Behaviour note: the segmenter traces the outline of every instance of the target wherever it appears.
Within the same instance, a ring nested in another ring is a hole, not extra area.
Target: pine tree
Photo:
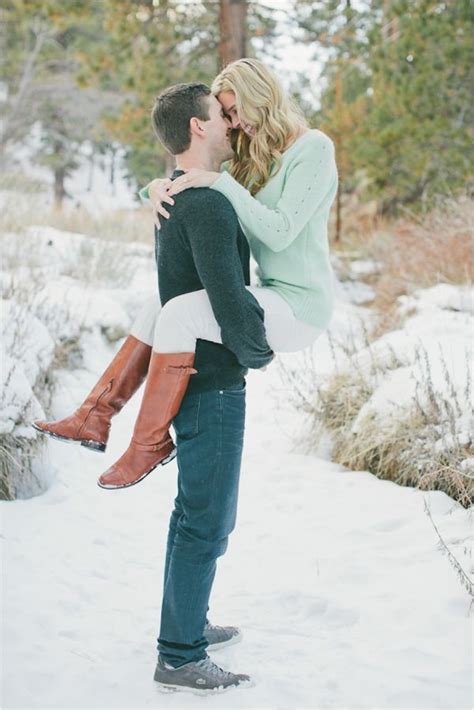
[[[353,159],[353,144],[355,136],[359,131],[365,115],[365,103],[364,98],[369,82],[367,67],[368,57],[367,36],[372,20],[368,3],[357,3],[357,10],[350,0],[330,0],[326,2],[302,1],[295,2],[295,17],[305,40],[315,46],[315,55],[324,56],[325,62],[321,77],[323,86],[320,97],[320,109],[313,115],[314,123],[334,140],[339,174],[339,189],[336,201],[336,223],[335,240],[339,241],[342,229],[341,218],[341,195],[353,188],[356,166]]]
[[[368,118],[355,146],[358,162],[367,161],[367,173],[373,179],[373,193],[382,199],[384,210],[394,213],[401,204],[430,203],[437,194],[449,194],[464,188],[471,173],[470,158],[473,135],[473,117],[472,90],[474,75],[472,32],[472,12],[469,1],[441,2],[437,0],[418,0],[390,2],[385,0],[380,26],[373,29],[371,37],[373,49],[370,65],[373,94],[368,103]]]
[[[94,85],[123,95],[121,110],[109,113],[103,122],[111,140],[117,140],[126,146],[129,175],[142,184],[159,174],[168,173],[173,164],[172,159],[158,143],[151,127],[150,114],[156,96],[166,87],[172,84],[189,81],[210,81],[217,67],[218,23],[218,8],[215,2],[179,3],[168,0],[102,0],[103,43],[92,53],[85,53],[81,56],[82,68],[80,79],[83,85]]]
[[[474,75],[472,32],[472,11],[469,1],[445,2],[438,0],[369,0],[352,5],[351,0],[322,2],[300,0],[296,3],[297,19],[307,40],[314,43],[315,52],[327,57],[322,77],[325,84],[321,96],[321,107],[316,116],[319,125],[333,137],[336,143],[342,191],[351,191],[362,173],[367,184],[366,197],[378,199],[382,211],[395,213],[404,205],[420,206],[426,201],[429,205],[436,196],[465,189],[472,174],[470,163],[473,117],[472,90]]]
[[[83,50],[98,40],[96,14],[86,0],[76,0],[66,8],[60,0],[6,0],[2,8],[4,56],[3,79],[6,90],[2,103],[3,118],[0,142],[4,159],[8,157],[9,149],[25,138],[35,125],[39,126],[41,139],[35,159],[50,168],[54,176],[54,195],[56,204],[60,205],[65,195],[65,178],[76,168],[78,151],[84,141],[98,138],[97,126],[102,109],[113,104],[113,98],[93,90],[80,91],[74,77],[78,68],[76,52],[80,46]]]

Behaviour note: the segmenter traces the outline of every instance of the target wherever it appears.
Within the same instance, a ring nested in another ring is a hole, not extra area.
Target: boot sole
[[[31,425],[35,430],[56,440],[61,441],[67,443],[78,444],[93,451],[100,452],[102,453],[106,451],[106,444],[101,443],[90,440],[84,440],[76,439],[65,437],[41,428],[32,423]]]
[[[142,475],[141,477],[130,483],[125,484],[121,485],[104,485],[98,481],[97,485],[105,490],[117,490],[121,489],[128,488],[139,483],[154,470],[160,465],[165,465],[170,462],[176,457],[178,449],[174,448],[170,455],[161,461],[156,464]]]
[[[221,686],[213,689],[202,689],[176,684],[169,684],[155,679],[159,692],[164,693],[185,692],[200,696],[220,694],[233,690],[238,690],[255,687],[255,680],[243,681],[236,685],[230,685],[225,687]]]

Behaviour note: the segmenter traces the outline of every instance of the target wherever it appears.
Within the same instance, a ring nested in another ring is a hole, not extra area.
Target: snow
[[[422,507],[425,499],[446,539],[468,536],[468,513],[441,492],[425,493],[379,480],[367,473],[346,471],[338,465],[293,451],[291,442],[285,435],[285,420],[296,416],[283,402],[269,410],[270,395],[278,385],[275,368],[265,374],[253,372],[248,381],[248,418],[238,520],[227,554],[220,560],[211,606],[211,619],[216,623],[240,625],[244,633],[243,643],[211,654],[224,667],[253,675],[256,687],[206,699],[207,708],[312,708],[329,707],[440,708],[469,707],[469,654],[468,599],[447,560],[437,549],[437,537]],[[128,491],[106,492],[96,486],[96,477],[120,454],[131,432],[140,397],[139,393],[114,422],[110,448],[104,456],[51,440],[48,457],[59,474],[47,493],[34,499],[3,504],[6,576],[3,638],[6,649],[4,707],[196,708],[202,701],[184,694],[161,696],[152,681],[167,526],[176,487],[176,468],[173,462]],[[69,375],[66,388],[76,403],[85,391],[85,382]],[[97,373],[108,359],[97,361]]]
[[[32,227],[19,234],[9,233],[2,235],[2,268],[0,272],[1,318],[1,359],[0,434],[36,440],[39,435],[28,425],[33,419],[44,418],[45,413],[34,389],[43,376],[52,369],[56,346],[67,348],[74,344],[78,357],[89,335],[95,334],[98,340],[114,342],[128,334],[132,323],[142,305],[156,290],[156,271],[153,248],[144,244],[120,244],[48,227]],[[24,469],[24,476],[15,482],[16,495],[28,496],[42,492],[49,484],[51,473],[48,467],[41,465],[39,450],[32,477]]]
[[[362,282],[347,280],[349,281],[344,281],[338,284],[338,294],[345,297],[345,298],[354,303],[362,305],[362,304],[369,303],[374,300],[375,294],[374,289],[370,286]]]
[[[419,311],[422,310],[425,312],[429,310],[436,311],[439,309],[465,312],[474,314],[474,289],[471,287],[440,283],[433,287],[426,289],[419,289],[409,296],[400,296],[399,299],[401,310],[406,312],[413,308]]]
[[[382,263],[373,260],[365,259],[353,259],[350,264],[350,270],[355,277],[369,276],[380,272],[383,267]]]
[[[95,480],[124,451],[140,404],[140,391],[114,421],[106,455],[47,439],[34,471],[48,481],[49,490],[34,498],[1,503],[5,565],[3,639],[5,650],[3,708],[198,708],[311,708],[470,708],[471,702],[469,599],[446,555],[440,552],[438,536],[424,509],[427,505],[442,537],[468,574],[474,571],[469,551],[470,513],[442,492],[424,492],[378,479],[366,471],[349,471],[328,460],[324,448],[310,455],[295,449],[294,436],[303,427],[303,417],[292,408],[277,366],[264,373],[252,372],[248,379],[248,413],[237,526],[225,556],[219,561],[209,617],[216,623],[239,625],[244,634],[242,643],[210,654],[224,668],[253,675],[255,687],[200,700],[188,694],[160,695],[153,680],[168,519],[176,492],[176,462],[150,474],[141,484],[123,491],[103,491]],[[119,288],[110,272],[101,280],[81,281],[84,248],[93,263],[103,244],[37,227],[20,242],[24,259],[37,239],[32,261],[12,270],[20,282],[35,268],[42,289],[28,302],[30,342],[20,357],[5,353],[12,370],[10,385],[23,402],[33,401],[33,381],[51,362],[53,343],[76,336],[82,356],[79,366],[59,371],[50,414],[65,417],[79,404],[121,343],[111,341],[125,334],[141,303],[156,288],[151,249],[113,244],[118,257],[130,264],[130,280]],[[471,315],[466,299],[448,290],[413,295],[404,327],[374,343],[375,356],[390,364],[394,352],[399,364],[378,379],[370,404],[379,417],[392,416],[391,402],[407,404],[413,391],[417,346],[421,337],[433,368],[433,383],[444,395],[438,343],[459,393],[465,386],[465,362],[459,354],[466,341]],[[312,354],[319,376],[328,378],[334,370],[333,347],[339,369],[356,363],[370,378],[373,355],[363,348],[363,331],[374,314],[345,299],[342,290],[329,335],[319,337]],[[25,431],[8,401],[0,419]],[[352,361],[336,344],[349,339],[361,347]],[[4,304],[7,314],[14,312],[10,287],[5,276]],[[301,368],[304,355],[288,355],[279,360]],[[12,262],[19,244],[7,241]],[[472,459],[466,458],[462,469],[472,472]]]
[[[399,308],[402,315],[408,316],[400,329],[386,333],[370,345],[357,349],[354,354],[345,357],[339,368],[342,372],[359,373],[374,391],[360,409],[352,427],[352,434],[358,434],[362,423],[369,417],[377,420],[378,428],[389,428],[415,412],[415,398],[423,408],[428,409],[432,395],[451,404],[454,410],[453,421],[446,420],[439,430],[440,439],[436,444],[436,451],[453,448],[456,440],[465,445],[471,443],[474,420],[469,382],[472,378],[473,289],[445,284],[440,284],[435,287],[417,291],[412,297],[403,296],[399,298]],[[454,430],[456,437],[451,436]]]
[[[46,327],[24,306],[11,300],[2,300],[2,315],[0,348],[1,361],[0,434],[14,433],[32,438],[31,430],[21,433],[15,425],[21,420],[43,416],[43,410],[32,389],[41,371],[47,369],[53,359],[54,342]]]

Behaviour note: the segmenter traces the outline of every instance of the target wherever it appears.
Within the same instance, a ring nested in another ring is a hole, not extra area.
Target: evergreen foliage
[[[472,187],[470,162],[473,133],[472,87],[474,83],[472,28],[473,12],[470,0],[358,0],[293,0],[292,12],[300,38],[314,46],[314,55],[323,65],[319,108],[303,106],[310,120],[335,139],[342,192],[362,191],[367,199],[376,198],[383,212],[395,213],[405,206],[429,205],[437,194],[452,194]],[[156,95],[169,84],[190,81],[211,82],[219,69],[219,0],[71,0],[5,0],[2,4],[2,119],[0,143],[3,149],[24,140],[36,123],[41,127],[42,142],[36,158],[54,171],[57,202],[63,198],[65,177],[74,169],[79,148],[85,140],[92,141],[96,153],[116,151],[118,143],[126,146],[129,175],[140,184],[169,171],[173,163],[158,143],[151,128],[150,113]],[[247,37],[265,39],[265,55],[270,55],[275,34],[275,11],[268,2],[248,2]]]
[[[90,141],[99,149],[107,145],[107,138],[100,124],[100,116],[103,110],[117,103],[117,97],[94,90],[80,91],[75,78],[78,68],[77,51],[102,40],[98,31],[98,14],[87,0],[77,0],[66,7],[58,0],[6,0],[2,7],[4,57],[3,70],[4,93],[2,99],[3,122],[0,142],[6,156],[10,147],[17,145],[28,137],[33,127],[37,127],[40,138],[36,156],[38,162],[50,168],[54,175],[54,190],[56,202],[60,204],[65,194],[65,178],[76,168],[78,150],[85,141]]]
[[[361,178],[367,186],[365,196],[379,199],[382,211],[396,213],[402,205],[429,205],[437,194],[453,194],[469,187],[471,175],[470,158],[473,133],[472,89],[474,77],[472,30],[472,7],[468,0],[441,2],[437,0],[369,0],[355,4],[348,0],[332,0],[325,2],[298,0],[294,7],[296,19],[307,40],[315,44],[315,55],[327,57],[322,77],[324,82],[320,108],[315,115],[316,122],[333,137],[336,142],[342,189],[350,192]]]

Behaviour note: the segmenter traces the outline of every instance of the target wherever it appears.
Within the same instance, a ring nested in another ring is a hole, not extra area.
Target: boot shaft
[[[195,353],[157,353],[153,350],[147,380],[140,410],[136,423],[132,441],[137,444],[147,446],[161,442],[171,423],[172,419],[176,416],[186,392],[190,376],[197,372],[193,367]]]

